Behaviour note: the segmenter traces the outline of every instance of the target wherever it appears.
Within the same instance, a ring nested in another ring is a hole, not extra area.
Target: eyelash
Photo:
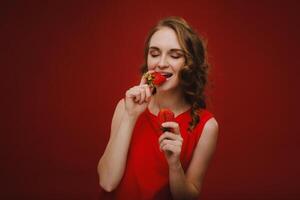
[[[175,59],[178,59],[182,56],[178,55],[180,56],[172,56],[171,54],[171,57]],[[149,54],[152,56],[150,57],[156,57],[160,55],[157,55]]]

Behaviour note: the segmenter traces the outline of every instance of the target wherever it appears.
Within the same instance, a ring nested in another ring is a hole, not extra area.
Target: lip
[[[166,77],[166,79],[168,79],[173,76],[173,73],[167,72],[159,72],[160,74]]]

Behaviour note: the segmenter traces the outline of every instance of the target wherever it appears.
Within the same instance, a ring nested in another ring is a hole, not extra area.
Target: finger
[[[142,77],[139,85],[142,85],[147,83],[147,81],[144,75]]]
[[[136,103],[139,103],[141,97],[139,92],[136,96],[135,94],[134,102]]]
[[[167,139],[172,140],[178,140],[179,139],[178,135],[175,134],[170,132],[165,132],[159,137],[159,140],[158,140],[160,144],[163,140]]]
[[[145,100],[146,95],[145,90],[142,86],[140,89],[140,97],[141,97],[139,101],[139,104],[142,104]]]
[[[148,103],[151,97],[152,93],[149,86],[147,86],[149,85],[145,86],[146,98],[146,100]]]
[[[160,147],[162,150],[164,146],[167,145],[171,145],[176,146],[181,148],[182,144],[183,143],[177,140],[168,140],[166,139],[164,140],[160,143]]]
[[[141,96],[140,92],[139,87],[136,86],[131,89],[131,94],[134,95],[133,98],[135,103],[138,103],[141,97]]]
[[[173,153],[180,154],[181,150],[181,147],[170,144],[168,144],[164,145],[161,149],[162,151],[166,152],[170,151],[169,152]]]
[[[138,92],[135,88],[134,86],[132,89],[131,87],[128,91],[127,89],[126,96],[126,97],[133,98],[137,95],[138,95]]]
[[[161,124],[162,127],[171,128],[172,128],[175,134],[180,135],[181,133],[180,132],[180,128],[178,123],[176,122],[165,122]]]

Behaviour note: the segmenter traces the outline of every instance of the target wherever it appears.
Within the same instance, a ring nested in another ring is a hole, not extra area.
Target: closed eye
[[[182,55],[178,54],[171,54],[171,57],[175,59],[178,59],[182,57]]]
[[[150,51],[149,53],[151,57],[156,57],[160,55],[161,54],[157,51]]]

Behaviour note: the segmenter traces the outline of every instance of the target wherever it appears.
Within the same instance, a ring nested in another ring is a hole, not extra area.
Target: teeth
[[[169,78],[174,74],[170,73],[163,73],[162,75],[166,77],[167,78]]]

